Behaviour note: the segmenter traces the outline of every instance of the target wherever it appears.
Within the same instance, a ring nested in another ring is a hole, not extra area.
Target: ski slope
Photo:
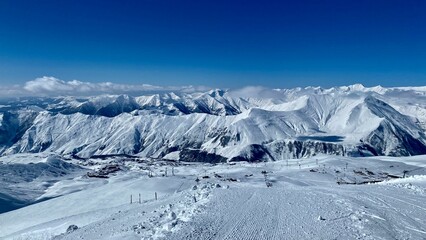
[[[231,192],[220,192],[210,201],[208,206],[209,212],[198,216],[191,222],[186,224],[182,231],[172,234],[169,239],[424,239],[426,235],[426,205],[424,201],[425,194],[416,194],[406,189],[394,189],[394,187],[372,186],[353,187],[338,189],[304,186],[305,187],[271,188],[260,188],[244,187]]]
[[[104,179],[80,179],[74,183],[68,180],[60,181],[46,190],[46,194],[55,193],[57,197],[16,210],[0,214],[0,238],[5,239],[426,239],[426,181],[425,156],[393,158],[389,157],[357,158],[325,156],[318,156],[314,158],[285,160],[263,163],[209,164],[198,163],[173,165],[173,176],[170,171],[172,166],[166,163],[122,162],[128,169]],[[85,181],[98,181],[97,185],[93,184],[81,185]],[[77,229],[66,232],[70,225],[77,225]],[[147,165],[154,176],[148,177]],[[110,162],[114,159],[105,159],[98,162]],[[137,197],[141,192],[141,204]],[[130,193],[134,202],[130,205]],[[406,171],[406,178],[400,178]],[[155,201],[155,191],[159,196]]]

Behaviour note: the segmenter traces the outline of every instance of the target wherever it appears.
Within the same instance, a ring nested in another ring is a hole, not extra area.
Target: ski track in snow
[[[321,232],[321,238],[326,239],[331,239],[338,236],[343,233],[350,234],[346,229],[342,229],[346,224],[335,224],[335,222],[317,220],[319,214],[327,219],[335,218],[339,218],[340,214],[329,213],[327,208],[334,204],[329,195],[307,193],[303,190],[292,190],[272,188],[255,188],[253,189],[240,189],[225,193],[221,193],[210,204],[213,209],[207,214],[202,215],[191,228],[192,223],[184,230],[169,239],[281,239],[285,238],[292,239],[297,238],[302,239],[315,238],[315,234],[324,229],[329,229],[325,232]],[[343,212],[344,208],[339,209],[339,206],[333,206],[335,212]],[[340,221],[349,221],[341,217]],[[201,226],[196,224],[201,222]],[[357,229],[351,229],[353,232]]]
[[[186,223],[182,230],[173,234],[169,239],[426,239],[426,213],[424,196],[414,197],[404,190],[396,197],[390,196],[395,189],[391,187],[372,186],[350,186],[344,189],[335,191],[321,187],[291,188],[243,188],[220,192],[209,202],[207,208],[211,208],[207,213],[196,216],[193,221]]]

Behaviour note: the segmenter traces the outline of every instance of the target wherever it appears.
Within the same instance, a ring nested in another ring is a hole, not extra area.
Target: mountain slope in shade
[[[113,96],[100,96],[88,98],[65,97],[59,98],[44,98],[6,102],[1,111],[0,138],[1,152],[5,154],[49,151],[86,158],[96,155],[108,155],[123,154],[147,157],[177,159],[189,161],[200,160],[210,162],[247,160],[251,161],[306,157],[321,154],[346,155],[383,155],[400,156],[426,154],[426,137],[425,132],[426,114],[426,92],[424,88],[386,88],[380,87],[366,88],[361,85],[326,89],[309,87],[305,88],[267,90],[267,93],[249,95],[236,91],[213,90],[205,93],[166,93],[146,95],[135,97],[125,95]]]

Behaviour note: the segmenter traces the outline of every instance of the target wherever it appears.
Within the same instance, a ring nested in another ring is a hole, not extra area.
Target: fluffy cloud
[[[25,91],[23,90],[21,86],[17,85],[12,85],[14,86],[0,86],[0,98],[3,97],[8,97],[23,96]]]
[[[96,83],[90,82],[84,82],[76,80],[66,81],[50,76],[45,76],[26,82],[23,86],[17,85],[6,87],[0,85],[0,98],[5,97],[39,96],[48,96],[52,97],[57,96],[93,96],[103,94],[129,94],[136,95],[148,92],[182,92],[186,93],[203,92],[210,90],[210,88],[202,86],[158,86],[146,84],[121,84],[109,82],[100,82]],[[233,96],[247,98],[271,98],[278,97],[280,93],[275,90],[259,86],[248,86],[230,91],[228,92]]]
[[[69,81],[65,81],[58,79],[54,77],[42,77],[31,81],[26,82],[24,88],[26,91],[39,95],[43,95],[68,94],[72,95],[77,94],[84,94],[82,95],[97,93],[121,93],[139,91],[149,91],[160,90],[163,88],[145,84],[138,85],[134,85],[116,84],[109,82],[94,83],[88,82],[83,82],[76,80]]]
[[[66,81],[53,77],[44,76],[27,82],[22,86],[16,85],[12,87],[6,87],[0,88],[0,94],[5,97],[18,96],[62,96],[66,95],[73,96],[82,96],[104,94],[136,94],[146,92],[159,92],[163,91],[190,92],[206,91],[210,89],[203,86],[157,86],[146,84],[120,84],[109,82],[101,82],[97,83],[77,81],[79,80]]]

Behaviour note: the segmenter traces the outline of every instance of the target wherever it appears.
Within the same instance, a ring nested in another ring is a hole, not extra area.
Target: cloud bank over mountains
[[[0,98],[27,97],[50,97],[69,96],[82,97],[104,95],[116,95],[125,94],[133,96],[139,96],[149,94],[166,92],[185,93],[206,92],[213,89],[206,86],[195,86],[191,85],[183,86],[165,86],[146,84],[127,84],[107,82],[85,82],[77,80],[66,81],[50,76],[45,76],[28,81],[22,85],[0,86]],[[274,89],[261,86],[246,86],[236,89],[229,89],[226,91],[231,97],[278,99],[282,98],[284,93],[288,91],[322,94],[327,94],[335,91],[342,92],[373,92],[379,94],[389,94],[393,92],[409,94],[417,93],[426,94],[426,86],[408,87],[395,87],[385,88],[381,86],[369,87],[365,87],[361,84],[352,84],[354,85],[327,88],[317,87],[311,87],[287,89]]]
[[[84,82],[76,80],[66,81],[50,76],[44,76],[27,82],[23,85],[4,86],[0,87],[0,95],[3,97],[13,97],[36,96],[50,97],[59,96],[87,96],[105,94],[140,94],[144,92],[159,92],[168,91],[185,92],[190,93],[200,91],[208,91],[210,88],[203,86],[158,86],[147,84],[120,84],[109,82],[99,82],[95,83],[89,82]]]

